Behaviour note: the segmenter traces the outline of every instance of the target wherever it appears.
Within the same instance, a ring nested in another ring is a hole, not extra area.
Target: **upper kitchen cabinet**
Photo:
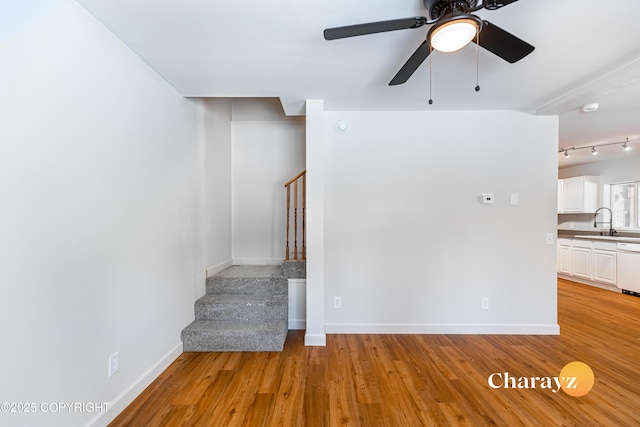
[[[594,213],[598,207],[598,194],[599,178],[596,176],[577,176],[579,177],[567,178],[559,181],[558,186],[558,213]]]

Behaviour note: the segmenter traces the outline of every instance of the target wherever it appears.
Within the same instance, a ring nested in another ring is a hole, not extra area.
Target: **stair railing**
[[[306,260],[305,231],[305,219],[306,197],[306,170],[304,170],[284,184],[286,191],[286,252],[285,261],[291,260],[290,241],[290,229],[293,228],[293,260]],[[298,242],[298,217],[301,221],[301,251],[299,259]],[[299,216],[298,208],[299,201],[301,206],[301,213]],[[291,194],[291,186],[293,186],[293,194]],[[293,211],[290,210],[293,203]],[[299,197],[299,186],[301,193]],[[290,220],[293,216],[293,221]]]

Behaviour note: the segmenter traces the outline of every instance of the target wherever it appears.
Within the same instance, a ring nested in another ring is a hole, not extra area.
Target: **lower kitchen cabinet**
[[[616,286],[616,267],[617,255],[614,251],[598,249],[594,249],[593,254],[593,280],[604,283],[610,284]]]
[[[588,280],[593,280],[592,273],[592,242],[580,240],[572,240],[572,255],[571,259],[572,263],[572,276],[573,276]]]
[[[559,238],[558,242],[557,271],[559,275],[580,279],[594,284],[599,283],[616,286],[616,269],[617,261],[616,244],[612,242],[592,241],[581,239],[573,239]]]
[[[558,253],[557,268],[557,272],[561,274],[570,275],[572,274],[571,265],[571,241],[568,239],[558,239]]]

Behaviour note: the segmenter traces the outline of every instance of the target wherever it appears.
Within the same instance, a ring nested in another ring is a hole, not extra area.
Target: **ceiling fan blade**
[[[424,17],[412,17],[393,20],[375,22],[341,27],[329,28],[324,30],[324,38],[327,40],[332,40],[377,33],[406,29],[418,28],[426,24],[428,20]]]
[[[425,40],[412,55],[402,67],[391,81],[389,84],[390,86],[402,84],[406,82],[426,59],[429,55],[431,50],[429,43]]]
[[[479,35],[479,45],[484,48],[510,63],[515,63],[534,51],[535,47],[522,40],[497,26],[492,24],[487,21],[483,21],[482,29]],[[477,43],[476,39],[472,40]]]
[[[490,10],[496,10],[515,2],[516,0],[485,0],[483,4],[483,8]]]

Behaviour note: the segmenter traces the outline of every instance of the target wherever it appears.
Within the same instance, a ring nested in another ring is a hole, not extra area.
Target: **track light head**
[[[628,137],[625,142],[624,142],[622,146],[625,151],[630,151],[632,147],[628,146]]]
[[[598,153],[594,145],[591,150],[591,154],[593,155],[597,155]]]
[[[569,158],[570,156],[568,149],[566,151],[565,149],[564,156],[565,158]]]

